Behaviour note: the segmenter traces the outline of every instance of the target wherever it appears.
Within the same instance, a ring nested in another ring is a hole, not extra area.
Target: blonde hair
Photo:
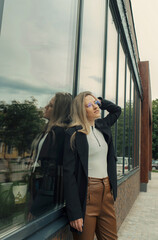
[[[56,93],[54,98],[54,102],[51,114],[47,127],[46,132],[49,132],[51,130],[52,126],[54,126],[67,127],[67,126],[70,121],[70,113],[71,109],[72,97],[70,93],[69,93],[60,92]]]
[[[94,97],[92,93],[89,91],[84,91],[86,92],[82,92],[75,97],[72,103],[71,116],[72,121],[71,122],[69,126],[70,127],[79,126],[79,124],[82,128],[79,130],[78,131],[83,133],[87,135],[90,131],[90,126],[89,122],[87,118],[85,106],[85,102],[84,101],[86,96],[90,95]],[[71,137],[70,142],[71,148],[75,147],[74,146],[74,142],[76,133],[75,131]]]
[[[36,153],[36,149],[39,142],[44,133],[48,133],[50,131],[52,132],[53,138],[53,142],[55,142],[55,135],[54,130],[52,130],[50,129],[54,126],[58,126],[66,128],[68,125],[71,119],[70,118],[71,107],[72,101],[72,97],[70,93],[59,92],[55,94],[53,106],[51,113],[51,115],[48,123],[43,131],[37,135],[35,139],[33,141],[31,147],[31,157],[32,155],[34,160]]]

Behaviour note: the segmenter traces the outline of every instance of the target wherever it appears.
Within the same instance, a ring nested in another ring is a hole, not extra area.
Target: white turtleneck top
[[[90,133],[87,136],[87,138],[89,146],[88,166],[88,177],[100,178],[104,178],[108,176],[107,171],[107,158],[108,146],[106,142],[102,133],[94,127],[91,127]]]

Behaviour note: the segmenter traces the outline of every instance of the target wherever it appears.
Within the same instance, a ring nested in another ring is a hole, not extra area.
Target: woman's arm
[[[64,172],[64,194],[66,201],[66,205],[68,218],[72,227],[77,229],[78,231],[82,231],[83,217],[81,205],[79,195],[78,186],[76,181],[75,172],[75,163],[76,161],[75,154],[74,150],[71,149],[70,142],[71,135],[68,133],[67,132],[65,139],[65,145],[63,162]]]
[[[104,118],[109,126],[111,126],[116,122],[119,117],[121,113],[121,107],[118,106],[110,101],[103,99],[101,97],[97,98],[100,100],[101,104],[100,109],[102,110],[106,110],[110,113]]]

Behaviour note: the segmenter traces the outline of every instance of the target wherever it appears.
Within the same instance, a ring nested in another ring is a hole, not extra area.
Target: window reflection
[[[2,142],[2,150],[0,154],[0,202],[1,206],[0,215],[1,220],[0,223],[0,237],[3,232],[7,233],[7,227],[16,224],[16,225],[24,223],[28,208],[30,196],[30,170],[28,164],[30,160],[30,150],[31,144],[34,138],[39,132],[45,124],[45,122],[42,118],[42,111],[38,109],[35,103],[34,99],[31,101],[26,101],[23,103],[16,101],[12,101],[9,105],[1,101],[0,106],[0,138]]]
[[[124,169],[124,173],[128,172],[129,168],[130,168],[129,161],[129,151],[130,137],[130,133],[129,135],[130,131],[130,73],[129,66],[127,65],[126,82],[126,101],[125,118],[125,144],[124,148],[125,150],[125,154],[124,158],[127,159],[127,165],[125,165]]]
[[[117,122],[117,160],[118,158],[117,165],[117,174],[118,176],[122,175],[123,171],[123,143],[124,125],[124,96],[125,78],[125,54],[123,50],[122,46],[120,43],[119,54],[119,73],[118,90],[118,105],[121,107],[122,111],[122,112]]]
[[[72,93],[73,65],[75,42],[75,36],[77,1],[70,0],[64,1],[65,0],[56,1],[47,0],[45,1],[39,0],[38,2],[34,0],[25,1],[17,0],[11,1],[5,0],[2,24],[1,39],[0,50],[1,54],[0,59],[0,79],[1,87],[0,92],[1,98],[5,101],[20,100],[24,100],[28,98],[28,96],[34,96],[39,102],[41,106],[43,102],[46,102],[53,93],[64,90]]]
[[[116,29],[112,15],[110,10],[109,9],[108,16],[108,24],[107,43],[107,55],[106,74],[106,95],[105,93],[106,98],[115,103],[116,101],[116,79],[117,61],[117,34],[118,36]]]
[[[133,82],[133,78],[131,78],[131,107],[130,122],[130,171],[133,167],[133,159],[134,161],[133,156],[133,152],[134,146],[133,148],[134,142],[134,123],[133,125],[134,117],[134,106],[133,102],[134,98],[134,94],[133,87],[134,83]]]
[[[30,0],[26,1],[18,0],[11,1],[5,0],[2,22],[0,49],[0,82],[1,86],[0,91],[0,185],[0,202],[1,206],[0,213],[0,238],[7,233],[7,229],[11,230],[13,226],[19,227],[23,225],[27,222],[28,211],[33,197],[31,188],[35,186],[31,185],[32,179],[32,174],[30,168],[30,161],[31,145],[33,141],[46,125],[46,121],[43,118],[43,108],[51,97],[57,92],[72,92],[73,80],[73,69],[75,50],[75,38],[77,10],[77,1],[69,0],[57,0],[53,1],[49,0],[43,1]],[[63,203],[63,199],[60,198],[58,206]],[[57,179],[59,185],[62,179]],[[35,188],[40,183],[36,181]],[[63,173],[61,167],[58,172]],[[40,179],[40,172],[36,179]]]
[[[105,95],[107,99],[115,103],[116,103],[116,79],[117,61],[117,33],[112,14],[111,13],[110,9],[109,8],[108,17],[108,24],[107,43],[107,55],[106,72],[106,76],[105,91]],[[115,139],[115,125],[111,127],[113,139]],[[106,113],[107,115],[107,112]]]
[[[140,131],[139,133],[140,129],[139,127],[140,125],[140,99],[138,95],[138,93],[136,87],[134,89],[134,121],[133,119],[134,123],[134,164],[133,162],[134,167],[137,167],[139,164],[139,151]]]
[[[104,38],[105,10],[105,1],[103,0],[95,1],[97,0],[86,0],[84,2],[83,19],[82,34],[81,57],[80,65],[79,82],[79,92],[87,90],[91,91],[97,96],[101,96],[102,92],[102,83],[103,65],[104,43]]]

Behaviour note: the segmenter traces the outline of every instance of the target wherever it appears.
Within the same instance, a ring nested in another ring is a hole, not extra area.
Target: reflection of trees
[[[132,150],[133,140],[132,142],[133,136],[133,105],[129,102],[127,102],[126,105],[126,109],[122,108],[122,111],[121,115],[118,120],[117,131],[117,156],[123,156],[123,153],[125,153],[125,156],[128,157],[132,157]],[[124,141],[123,138],[124,138],[123,134],[125,130],[125,143]],[[125,115],[125,127],[124,124],[124,113]],[[123,146],[123,142],[124,142],[124,144]]]
[[[117,156],[123,156],[123,138],[124,122],[124,110],[122,107],[122,111],[117,123]]]
[[[13,147],[17,149],[20,155],[22,155],[26,152],[30,150],[30,147],[32,142],[35,137],[41,130],[44,127],[45,123],[44,119],[42,119],[42,111],[37,108],[36,103],[36,101],[33,97],[32,100],[26,100],[22,103],[13,100],[11,104],[7,104],[4,102],[0,102],[0,137],[1,141],[5,144],[4,157],[5,158],[7,146],[9,147]]]
[[[152,102],[152,153],[153,159],[158,159],[158,99],[154,100]]]

